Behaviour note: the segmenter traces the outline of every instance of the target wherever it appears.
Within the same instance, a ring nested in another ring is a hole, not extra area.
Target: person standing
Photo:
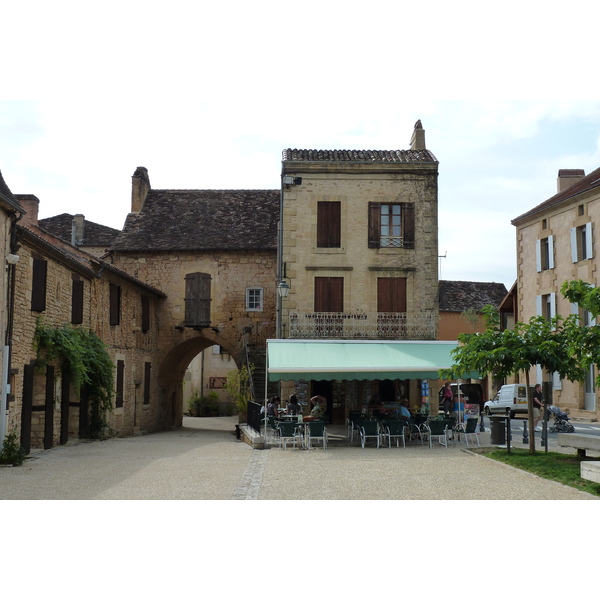
[[[544,403],[541,384],[536,384],[533,394],[533,419],[534,431],[541,431],[541,427],[538,427],[538,423],[542,415],[542,411],[544,406]]]
[[[453,402],[453,393],[450,384],[450,382],[446,382],[444,386],[442,394],[443,410],[447,417],[452,412]]]

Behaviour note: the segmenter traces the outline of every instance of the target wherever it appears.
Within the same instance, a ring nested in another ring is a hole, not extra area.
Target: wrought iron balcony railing
[[[416,314],[381,312],[376,313],[322,312],[311,313],[297,312],[290,312],[289,317],[289,337],[299,339],[385,339],[430,340],[435,339],[436,334],[437,314],[433,312]]]

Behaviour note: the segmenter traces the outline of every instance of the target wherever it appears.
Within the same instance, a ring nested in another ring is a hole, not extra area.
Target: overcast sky
[[[212,3],[170,2],[165,10],[143,2],[102,3],[93,8],[60,0],[52,3],[28,2],[7,9],[2,46],[4,93],[0,102],[0,169],[13,193],[34,193],[40,200],[40,217],[81,212],[90,220],[121,229],[130,206],[131,177],[138,165],[147,167],[153,188],[279,188],[281,151],[286,148],[406,150],[417,118],[424,124],[427,146],[439,160],[440,277],[444,279],[503,282],[508,288],[516,279],[514,230],[511,220],[554,194],[559,168],[583,168],[586,173],[600,166],[600,98],[595,80],[593,20],[584,17],[592,2],[570,2],[568,11],[551,2],[541,16],[538,3],[504,2],[502,12],[481,14],[478,2],[428,3],[426,9],[375,0],[366,9],[343,2],[310,1],[294,6],[259,1]]]

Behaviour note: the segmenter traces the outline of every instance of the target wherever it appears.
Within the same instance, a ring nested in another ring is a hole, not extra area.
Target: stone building
[[[254,382],[258,399],[264,394],[264,362],[266,340],[275,335],[277,229],[280,190],[152,190],[147,170],[140,166],[133,175],[131,211],[126,220],[123,231],[110,250],[108,261],[161,291],[166,295],[160,321],[160,364],[157,374],[160,401],[170,416],[168,426],[181,426],[183,410],[183,384],[187,367],[194,358],[205,350],[217,345],[230,355],[238,367],[251,363],[256,366]]]
[[[377,151],[287,149],[283,153],[279,278],[289,295],[281,300],[278,329],[281,337],[293,339],[436,340],[438,333],[438,161],[425,144],[425,131],[417,121],[409,150]],[[383,400],[395,401],[406,396],[415,407],[421,403],[421,392],[415,379],[359,381],[358,377],[351,381],[325,381],[314,377],[307,381],[286,381],[282,397],[294,391],[304,399],[318,393],[328,398],[330,419],[335,423],[344,422],[349,410],[359,408],[376,396]]]
[[[37,321],[41,318],[45,326],[60,327],[66,324],[91,330],[106,344],[111,360],[115,366],[115,397],[113,410],[108,416],[109,426],[116,435],[130,435],[138,431],[155,431],[163,428],[166,417],[159,406],[157,389],[150,373],[157,368],[158,304],[165,295],[113,266],[67,243],[39,228],[37,220],[39,201],[34,195],[14,195],[26,212],[16,230],[19,258],[15,271],[15,295],[11,387],[14,391],[14,400],[9,407],[8,428],[20,432],[21,444],[27,451],[31,447],[50,447],[87,434],[88,405],[86,395],[73,388],[61,364],[55,361],[42,373],[36,366],[36,353],[33,344]]]
[[[586,314],[563,297],[560,290],[564,281],[580,279],[595,286],[600,285],[597,266],[597,227],[600,222],[600,168],[587,175],[580,169],[561,169],[558,174],[556,194],[513,220],[516,230],[517,252],[517,278],[516,301],[518,309],[518,321],[527,323],[532,316],[544,316],[548,318],[558,315],[565,317],[573,313],[579,313],[583,323],[591,323],[590,315]],[[581,384],[559,379],[557,374],[545,372],[539,367],[530,373],[530,382],[544,385],[545,397],[564,410],[569,409],[571,416],[597,420],[600,415],[595,384],[597,368],[590,369],[585,382]]]

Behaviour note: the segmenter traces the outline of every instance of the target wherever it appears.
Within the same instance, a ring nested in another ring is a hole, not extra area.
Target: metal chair
[[[307,438],[307,447],[310,451],[312,440],[320,440],[323,445],[323,449],[327,449],[327,435],[326,426],[324,421],[314,421],[307,424],[308,429]]]
[[[385,443],[386,436],[388,440],[388,445],[391,449],[392,443],[392,439],[395,438],[396,439],[397,447],[399,447],[399,440],[402,439],[404,449],[406,447],[405,440],[405,431],[406,423],[402,421],[387,421],[383,423],[382,434],[382,443]]]
[[[430,448],[432,448],[432,444],[433,438],[437,438],[440,444],[447,448],[448,446],[447,427],[445,421],[431,420],[426,424],[427,430],[428,428],[427,435],[428,435]]]
[[[480,446],[480,441],[478,433],[476,431],[478,420],[477,418],[467,418],[466,422],[464,423],[462,428],[458,432],[459,435],[464,435],[465,439],[466,447],[469,447],[469,436],[473,436],[476,441],[478,446]]]
[[[297,423],[281,421],[282,422],[278,422],[279,440],[279,449],[283,444],[283,449],[287,449],[287,441],[293,441],[294,447],[296,447],[296,443],[299,439]]]
[[[423,432],[420,427],[412,417],[408,422],[409,441],[412,441],[414,439],[419,439],[423,445],[424,443],[424,437]]]
[[[375,438],[377,443],[377,448],[379,448],[381,441],[380,427],[378,421],[363,421],[360,426],[360,435],[362,448],[364,449],[366,440],[370,438]]]

